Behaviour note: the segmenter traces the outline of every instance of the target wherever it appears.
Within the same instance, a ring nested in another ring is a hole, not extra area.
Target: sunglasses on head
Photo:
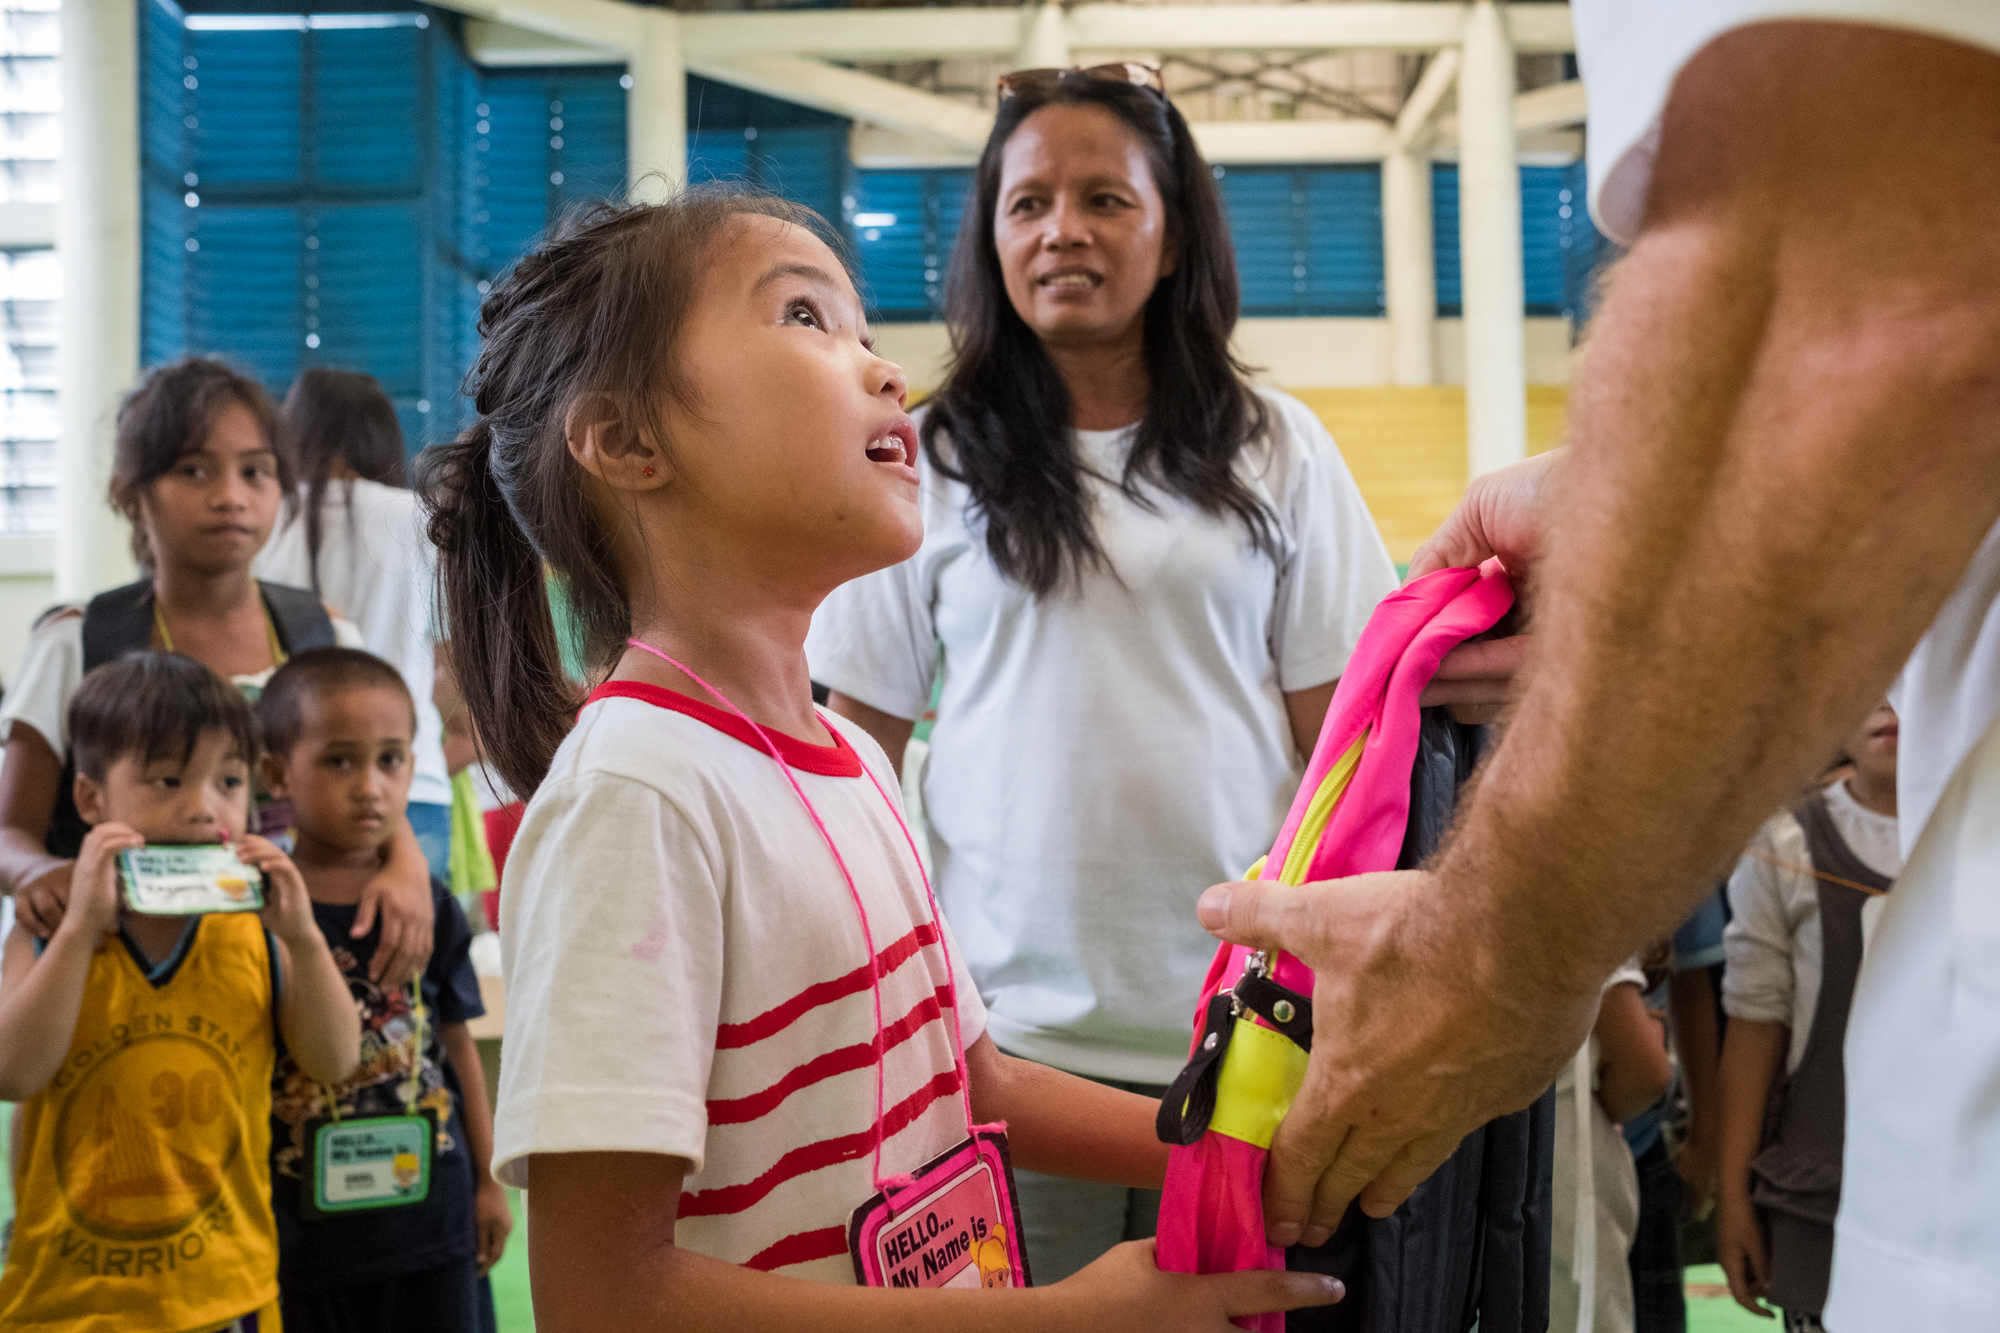
[[[999,98],[1002,102],[1025,91],[1051,89],[1067,78],[1081,78],[1145,88],[1165,98],[1163,77],[1159,66],[1148,62],[1122,61],[1088,67],[1028,69],[999,75],[997,82]]]

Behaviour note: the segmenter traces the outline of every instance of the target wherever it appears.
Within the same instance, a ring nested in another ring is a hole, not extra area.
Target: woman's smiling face
[[[1161,278],[1173,271],[1175,259],[1160,191],[1141,140],[1114,112],[1098,104],[1047,105],[1023,120],[1004,145],[994,221],[995,246],[1009,300],[1023,321],[1047,344],[1057,347],[1101,346],[1139,337],[1144,307]]]

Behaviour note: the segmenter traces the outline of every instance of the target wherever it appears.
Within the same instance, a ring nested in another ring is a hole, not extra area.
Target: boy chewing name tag
[[[119,852],[118,861],[125,902],[130,911],[153,915],[188,915],[223,912],[253,912],[263,909],[262,875],[240,861],[227,845],[215,844],[183,846],[151,846]]]

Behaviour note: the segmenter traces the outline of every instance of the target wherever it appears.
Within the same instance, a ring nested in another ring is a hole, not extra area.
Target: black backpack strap
[[[115,661],[127,653],[146,649],[150,644],[154,627],[154,591],[151,579],[144,579],[97,595],[86,606],[82,629],[83,671],[86,675],[97,667]]]
[[[1168,1146],[1190,1146],[1199,1141],[1207,1130],[1215,1105],[1220,1067],[1236,1023],[1236,1007],[1229,992],[1213,995],[1205,1008],[1203,1027],[1192,1058],[1164,1093],[1156,1117],[1156,1136]]]
[[[260,581],[259,587],[278,634],[280,643],[288,656],[314,649],[337,646],[331,618],[319,597],[306,589]]]

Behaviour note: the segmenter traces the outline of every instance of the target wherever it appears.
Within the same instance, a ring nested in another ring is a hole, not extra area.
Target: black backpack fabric
[[[150,645],[154,627],[154,589],[149,578],[96,595],[86,606],[82,623],[83,673]],[[259,581],[258,585],[285,655],[336,645],[332,621],[318,596],[307,590]],[[77,810],[73,796],[75,772],[73,756],[66,752],[55,806],[45,844],[51,856],[76,858],[88,829]]]
[[[1374,1221],[1352,1205],[1335,1234],[1323,1247],[1288,1249],[1287,1268],[1335,1275],[1346,1284],[1346,1298],[1335,1305],[1295,1311],[1287,1316],[1287,1333],[1465,1333],[1476,1325],[1482,1333],[1544,1333],[1548,1326],[1554,1098],[1552,1087],[1533,1106],[1480,1127],[1391,1217]],[[1416,868],[1435,850],[1449,827],[1460,787],[1474,773],[1484,729],[1455,723],[1442,707],[1423,711],[1418,753],[1413,767],[1410,815],[1398,868]]]

